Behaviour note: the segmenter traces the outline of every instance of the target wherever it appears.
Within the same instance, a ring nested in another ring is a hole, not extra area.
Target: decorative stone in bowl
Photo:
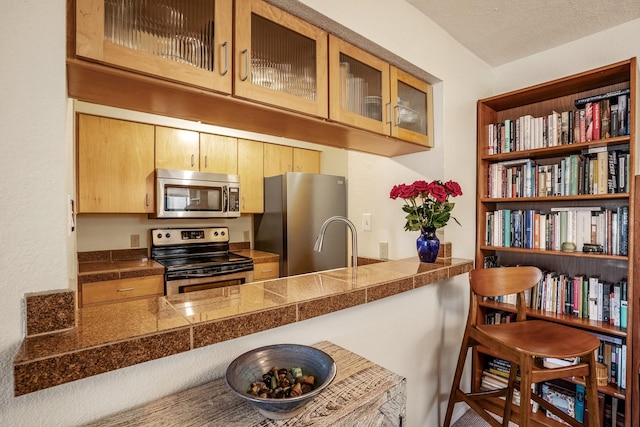
[[[231,363],[227,369],[225,378],[228,385],[234,393],[248,402],[267,418],[272,419],[286,419],[297,415],[303,411],[306,404],[323,391],[333,380],[336,374],[336,366],[334,360],[326,353],[313,347],[295,344],[276,344],[251,350],[239,356]],[[264,374],[268,373],[274,367],[291,369],[300,367],[304,376],[312,375],[315,379],[315,384],[312,390],[295,397],[272,398],[255,396],[249,393],[253,383],[261,380]]]

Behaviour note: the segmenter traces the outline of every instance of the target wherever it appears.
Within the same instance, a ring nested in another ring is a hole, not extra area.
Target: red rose
[[[394,185],[390,192],[390,198],[396,200],[399,195],[400,190],[398,185]]]
[[[444,186],[441,185],[434,181],[430,184],[429,193],[432,196],[439,202],[442,203],[446,201],[447,197],[447,192]]]
[[[429,187],[427,182],[423,180],[418,180],[420,181],[415,181],[413,184],[413,186],[416,190],[418,193],[422,193],[427,192]]]
[[[412,185],[409,186],[401,183],[400,188],[400,192],[399,196],[404,199],[412,198],[417,196],[417,192],[414,186]]]
[[[463,193],[460,186],[457,182],[451,180],[444,184],[445,188],[450,195],[454,197],[462,195]]]

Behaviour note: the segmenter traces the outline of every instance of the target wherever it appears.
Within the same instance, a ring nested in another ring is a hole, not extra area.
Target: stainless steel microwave
[[[238,175],[231,175],[163,169],[156,169],[156,213],[150,217],[162,218],[231,218],[240,216],[240,184]]]

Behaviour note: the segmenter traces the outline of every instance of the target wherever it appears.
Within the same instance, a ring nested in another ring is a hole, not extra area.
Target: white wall
[[[2,30],[0,80],[3,96],[0,102],[1,177],[0,187],[3,203],[0,214],[2,248],[0,262],[2,296],[0,306],[0,425],[24,426],[43,425],[76,425],[221,376],[227,364],[238,354],[257,345],[285,341],[311,344],[323,340],[330,340],[360,354],[408,378],[408,426],[437,426],[443,415],[467,304],[467,280],[462,277],[378,302],[292,325],[18,397],[13,397],[12,361],[23,337],[21,304],[24,293],[67,287],[74,274],[75,236],[67,236],[67,199],[73,179],[73,159],[68,148],[72,129],[69,120],[65,81],[65,0],[6,2],[0,21]],[[398,202],[387,198],[392,185],[417,179],[454,179],[461,183],[465,192],[454,212],[463,225],[449,224],[442,237],[454,243],[454,256],[473,257],[475,196],[475,100],[490,95],[491,70],[408,4],[394,0],[304,0],[303,2],[406,59],[435,76],[435,148],[429,152],[389,159],[349,152],[349,213],[359,227],[361,212],[373,213],[373,232],[360,232],[362,254],[376,256],[379,241],[389,241],[389,255],[394,258],[415,256],[415,235],[403,231],[404,218]]]

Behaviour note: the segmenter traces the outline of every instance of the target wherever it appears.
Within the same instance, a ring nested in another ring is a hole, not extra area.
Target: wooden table
[[[368,360],[330,342],[322,342],[314,345],[333,357],[337,366],[337,374],[332,384],[306,406],[305,411],[295,417],[285,420],[268,420],[261,415],[253,407],[230,391],[223,378],[202,385],[149,403],[143,406],[104,418],[90,425],[95,426],[170,426],[182,427],[201,426],[224,427],[279,426],[380,426],[403,426],[406,415],[406,379]]]

